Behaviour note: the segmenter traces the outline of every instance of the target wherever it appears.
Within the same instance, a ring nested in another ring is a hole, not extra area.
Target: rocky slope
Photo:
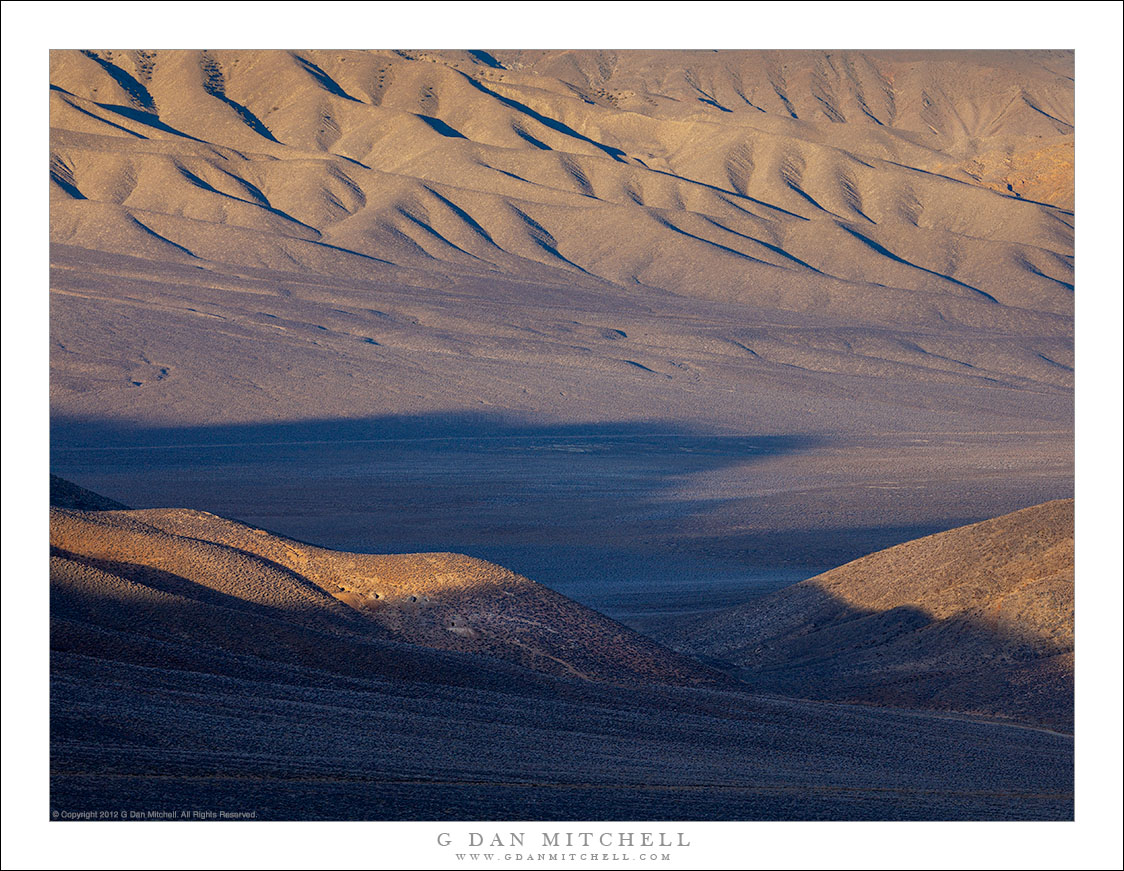
[[[1072,740],[1062,736],[1008,726],[866,708],[754,697],[710,671],[496,566],[452,555],[387,557],[334,554],[195,511],[84,511],[54,507],[52,518],[51,597],[51,809],[62,814],[110,806],[129,820],[184,807],[270,819],[604,819],[1072,819]]]
[[[191,511],[80,511],[51,507],[52,619],[57,624],[56,649],[94,652],[93,638],[109,627],[120,631],[134,622],[138,607],[149,615],[136,630],[149,640],[167,635],[204,636],[253,655],[295,644],[290,653],[298,658],[322,635],[339,636],[335,643],[360,649],[388,641],[494,657],[541,672],[616,683],[723,684],[730,680],[549,589],[491,563],[455,554],[371,555],[340,553],[306,545],[204,513]]]
[[[723,662],[756,689],[795,697],[852,701],[993,715],[1068,730],[1073,728],[1074,613],[1074,501],[1063,499],[900,545],[863,558],[745,605],[685,626],[664,638],[679,648]]]

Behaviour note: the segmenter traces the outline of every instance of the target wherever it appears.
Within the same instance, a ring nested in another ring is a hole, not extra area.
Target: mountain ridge
[[[52,577],[79,595],[82,576],[93,571],[104,594],[126,599],[131,595],[186,598],[192,609],[218,604],[327,632],[494,657],[537,671],[619,683],[664,683],[688,685],[733,685],[727,678],[659,645],[608,618],[530,580],[486,561],[451,553],[388,555],[347,554],[307,545],[207,513],[187,510],[88,511],[51,507]]]

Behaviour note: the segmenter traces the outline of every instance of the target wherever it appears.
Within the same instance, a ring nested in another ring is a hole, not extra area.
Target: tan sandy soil
[[[340,549],[398,551],[407,535],[422,549],[472,551],[554,585],[565,568],[483,549],[507,536],[525,553],[596,543],[690,556],[692,573],[713,560],[834,564],[901,540],[1073,494],[1073,52],[154,51],[94,49],[51,53],[51,393],[53,470],[134,506],[191,505]],[[476,420],[475,435],[547,435],[504,474],[472,444],[422,484],[391,479],[386,442],[356,447],[331,476],[291,444],[465,433],[446,419]],[[637,487],[598,433],[616,426],[641,435],[768,437],[784,447],[777,452],[671,440],[653,445],[654,464]],[[274,456],[98,453],[93,448],[151,443],[290,444]],[[534,458],[564,449],[573,466],[563,477]],[[542,492],[560,500],[551,523],[540,518]],[[609,561],[638,578],[648,569],[623,558]]]
[[[52,583],[59,609],[66,612],[70,599],[98,601],[105,610],[125,610],[128,603],[147,603],[182,632],[220,633],[224,621],[215,622],[216,606],[346,636],[367,637],[496,657],[545,673],[609,682],[723,685],[730,680],[549,589],[494,564],[456,554],[372,555],[343,553],[306,545],[202,512],[183,510],[93,512],[51,507]],[[249,627],[242,620],[230,628],[241,633]]]
[[[745,605],[667,633],[665,640],[684,650],[726,662],[753,687],[786,695],[977,713],[1073,730],[1074,606],[1074,501],[1060,500],[896,546],[858,560]]]

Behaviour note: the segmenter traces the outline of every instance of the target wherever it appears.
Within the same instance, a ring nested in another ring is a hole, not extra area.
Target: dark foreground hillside
[[[1072,731],[1074,663],[1074,500],[1055,501],[906,543],[870,555],[752,602],[682,626],[668,633],[665,640],[686,651],[720,661],[759,691],[795,697],[976,713]]]
[[[51,809],[63,813],[102,809],[141,814],[188,809],[254,813],[258,819],[1066,819],[1072,818],[1072,739],[1045,731],[908,712],[757,697],[713,672],[499,567],[452,555],[377,557],[335,554],[196,512],[96,512],[57,508],[52,511]],[[371,610],[351,590],[362,582],[385,597]],[[345,565],[354,573],[331,580],[325,567]],[[386,569],[406,565],[415,573],[398,577]]]

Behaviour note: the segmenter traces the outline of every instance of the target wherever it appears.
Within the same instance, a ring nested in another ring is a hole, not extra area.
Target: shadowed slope
[[[194,614],[200,603],[266,616],[271,623],[295,624],[322,632],[355,636],[360,644],[371,637],[495,657],[546,673],[621,683],[723,684],[725,677],[659,646],[623,626],[540,585],[493,564],[456,554],[378,555],[346,554],[309,546],[201,512],[175,511],[84,512],[51,508],[51,545],[58,562],[52,576],[76,597],[90,594],[81,580],[88,576],[101,599],[179,601]],[[157,623],[145,631],[160,631]]]
[[[97,511],[126,510],[128,506],[81,487],[63,478],[52,474],[50,478],[50,505],[59,507],[84,511]]]
[[[682,649],[726,662],[754,688],[786,695],[982,713],[1072,730],[1073,706],[1074,595],[1073,500],[1061,500],[903,544],[861,559],[758,600],[668,634],[665,640]]]
[[[847,468],[848,506],[803,502],[790,516],[846,517],[876,488],[898,502],[884,512],[932,530],[1072,493],[1073,215],[1063,201],[1072,136],[1072,52],[139,51],[99,50],[51,54],[52,418],[123,428],[249,425],[490,411],[544,424],[666,420],[726,433],[813,434],[839,446],[826,468]],[[808,491],[796,460],[767,496],[713,525],[771,532],[777,497]],[[992,478],[970,515],[946,481],[980,479]],[[920,436],[929,442],[937,474],[916,475],[911,453]],[[225,516],[260,517],[263,497],[253,514],[218,502],[200,505]],[[359,542],[284,529],[298,537],[361,550]],[[839,561],[886,544],[885,539],[831,556]],[[93,482],[84,468],[55,463],[57,471]],[[956,506],[935,518],[918,516],[937,503]],[[853,526],[888,525],[864,515]]]
[[[155,256],[175,260],[179,249],[213,261],[244,266],[355,273],[357,255],[428,269],[478,268],[510,275],[587,275],[622,286],[645,285],[691,295],[874,318],[888,307],[915,322],[932,323],[936,312],[969,322],[988,315],[979,300],[1063,316],[1071,310],[1072,110],[1071,53],[512,52],[497,55],[498,68],[466,52],[61,51],[52,53],[52,160],[55,164],[53,241],[122,253],[129,221],[138,221],[168,243]]]
[[[587,611],[543,591],[493,565],[450,555],[370,557],[328,552],[195,511],[81,511],[53,508],[52,515],[51,600],[51,809],[196,807],[256,814],[257,819],[1062,819],[1072,818],[1072,745],[1068,738],[997,725],[833,705],[755,698]],[[496,644],[456,650],[435,650],[439,620],[427,631],[425,612],[438,613],[451,602],[483,608],[500,620],[478,625]],[[577,621],[588,624],[581,644],[595,646],[612,636],[612,648],[576,652],[563,636]],[[351,592],[381,589],[387,611],[350,606]],[[532,640],[540,649],[533,657],[513,649]],[[402,601],[408,591],[423,592],[417,604]]]

